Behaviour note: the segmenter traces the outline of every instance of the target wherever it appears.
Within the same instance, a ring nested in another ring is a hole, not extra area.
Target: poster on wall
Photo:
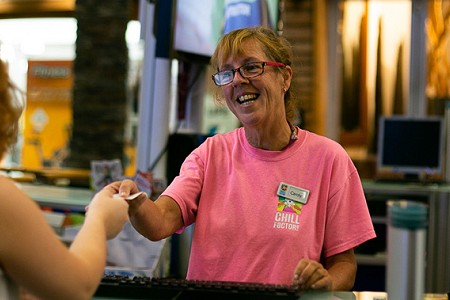
[[[60,167],[63,161],[68,155],[68,147],[71,130],[72,118],[72,90],[73,78],[72,61],[28,61],[27,88],[27,103],[24,115],[24,123],[22,161],[23,167],[31,169],[45,167]]]
[[[213,53],[218,41],[223,34],[235,29],[260,25],[268,26],[275,29],[278,22],[279,4],[279,0],[223,0],[219,1],[201,0],[192,1],[188,0],[178,0],[176,8],[176,16],[174,32],[174,50],[210,57]]]
[[[275,27],[271,25],[276,23],[275,22],[271,22],[270,18],[268,5],[266,1],[262,0],[226,0],[225,3],[225,13],[224,28],[223,33],[226,34],[233,30],[248,27],[253,27],[261,25],[275,29]]]

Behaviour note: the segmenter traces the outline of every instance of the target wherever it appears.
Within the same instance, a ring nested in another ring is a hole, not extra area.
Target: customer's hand
[[[91,217],[102,220],[106,230],[107,239],[111,239],[118,235],[127,221],[129,220],[128,215],[129,204],[124,199],[112,197],[118,192],[111,186],[106,186],[95,195],[90,203],[86,212],[86,217]]]
[[[139,192],[139,189],[134,181],[128,179],[124,179],[126,180],[111,183],[108,187],[112,188],[115,192],[119,194],[120,197],[125,198],[132,194]],[[132,200],[126,200],[129,205],[129,212],[130,217],[136,213],[143,202],[149,200],[146,194],[142,192],[142,194]]]

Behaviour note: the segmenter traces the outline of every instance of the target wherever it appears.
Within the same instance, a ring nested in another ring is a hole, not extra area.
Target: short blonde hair
[[[9,148],[16,143],[19,126],[19,119],[23,110],[23,104],[20,100],[18,94],[19,92],[17,88],[11,81],[9,77],[6,64],[0,60],[0,158],[4,155]]]
[[[245,40],[252,39],[259,43],[262,47],[264,53],[268,59],[275,62],[279,62],[292,67],[292,61],[293,57],[292,48],[289,42],[284,37],[277,35],[274,31],[269,28],[261,26],[257,26],[258,27],[244,28],[235,30],[223,36],[220,40],[210,60],[211,66],[218,71],[221,63],[226,59],[236,57],[242,54],[242,44]],[[286,92],[284,99],[286,115],[288,121],[293,122],[298,116],[298,112],[294,97],[290,87]]]

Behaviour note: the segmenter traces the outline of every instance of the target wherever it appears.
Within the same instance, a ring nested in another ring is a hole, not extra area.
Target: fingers
[[[145,192],[139,193],[138,194],[139,190],[136,184],[132,180],[126,179],[122,181],[114,182],[106,186],[96,194],[90,203],[85,209],[86,214],[95,208],[94,206],[102,206],[99,203],[107,202],[105,204],[109,206],[114,206],[114,202],[113,204],[110,199],[124,201],[124,205],[126,205],[128,212],[130,216],[135,214],[140,206],[148,199]],[[92,203],[95,202],[96,204]]]
[[[104,227],[106,234],[106,238],[109,239],[114,238],[122,229],[125,223],[129,220],[128,211],[129,206],[127,201],[125,199],[112,197],[111,193],[113,190],[109,188],[105,188],[96,194],[95,194],[90,203],[86,208],[86,218],[94,218],[103,222]]]
[[[329,275],[327,270],[318,262],[306,259],[302,259],[298,264],[295,271],[294,276],[293,284],[303,290],[316,289],[331,290],[331,279]]]
[[[137,186],[134,181],[128,179],[124,179],[126,180],[121,181],[118,190],[120,196],[125,197],[129,196],[130,194],[139,192],[139,190]]]
[[[124,198],[130,195],[131,194],[136,193],[139,191],[137,186],[133,181],[129,179],[126,179],[122,181],[117,181],[110,184],[104,187],[103,190],[107,192],[111,195],[118,194],[122,197]]]

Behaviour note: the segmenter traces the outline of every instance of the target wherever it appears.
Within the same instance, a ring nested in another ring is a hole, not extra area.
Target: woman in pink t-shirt
[[[358,173],[342,146],[331,140],[293,126],[297,110],[291,97],[292,69],[292,56],[290,46],[285,39],[263,26],[232,31],[220,40],[210,62],[217,71],[211,78],[218,87],[219,101],[224,101],[243,126],[231,132],[210,137],[188,156],[181,167],[180,173],[154,203],[143,196],[130,202],[130,219],[134,227],[142,234],[152,240],[159,240],[195,223],[187,278],[196,280],[237,281],[276,284],[293,284],[301,289],[350,290],[353,286],[357,269],[353,248],[375,236]],[[111,184],[124,196],[138,191],[137,186],[130,180]]]

